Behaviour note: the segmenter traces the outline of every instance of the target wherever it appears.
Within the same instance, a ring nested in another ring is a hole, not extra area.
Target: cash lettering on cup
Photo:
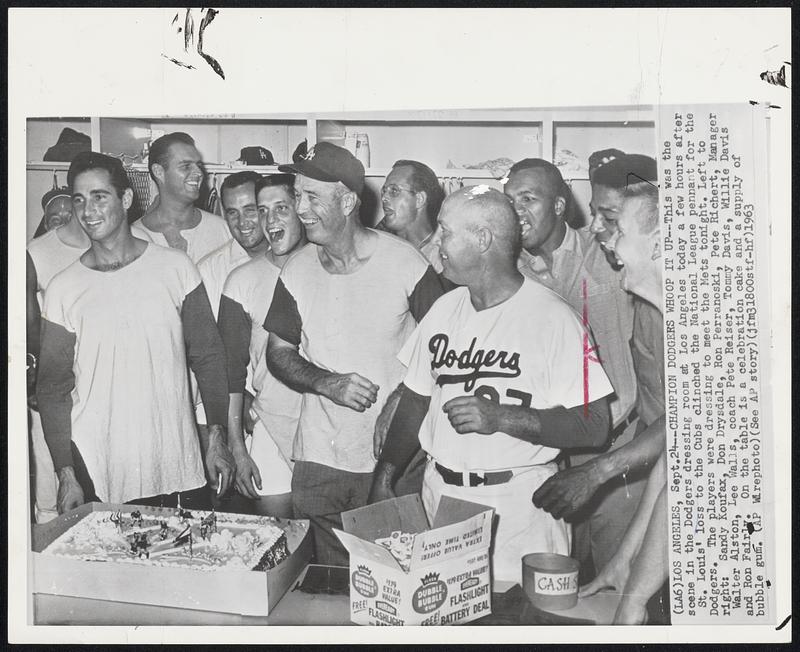
[[[545,595],[569,595],[577,592],[578,588],[578,576],[577,572],[565,574],[556,574],[535,572],[534,580],[535,590],[537,593]]]

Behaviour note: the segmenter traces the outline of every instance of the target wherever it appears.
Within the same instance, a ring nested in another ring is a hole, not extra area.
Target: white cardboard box
[[[388,625],[449,625],[474,620],[491,613],[491,591],[489,553],[494,508],[442,496],[433,524],[429,524],[419,495],[408,495],[342,513],[344,531],[334,530],[350,553],[350,585],[351,619],[355,624]],[[388,536],[396,530],[415,534],[409,572],[405,571],[388,550],[373,541]]]
[[[51,542],[92,511],[107,510],[129,513],[138,510],[143,513],[169,516],[175,513],[175,509],[93,502],[83,505],[37,528],[33,538],[33,592],[85,598],[259,616],[267,616],[309,561],[311,550],[308,522],[287,530],[287,540],[290,556],[274,568],[265,571],[231,570],[206,571],[168,567],[148,567],[144,565],[71,559],[41,553]],[[289,521],[278,519],[278,526],[288,525]]]

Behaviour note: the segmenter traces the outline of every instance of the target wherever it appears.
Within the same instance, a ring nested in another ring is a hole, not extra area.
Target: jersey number
[[[500,396],[498,391],[493,387],[484,385],[479,387],[475,390],[474,395],[496,403],[500,403]],[[512,389],[508,389],[506,392],[506,397],[510,399],[515,399],[519,401],[520,405],[526,408],[530,407],[532,399],[532,395],[528,393]]]

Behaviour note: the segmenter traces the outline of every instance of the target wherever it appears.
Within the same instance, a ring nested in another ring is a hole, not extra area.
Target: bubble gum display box
[[[342,513],[344,531],[334,530],[350,554],[350,586],[351,620],[357,624],[380,625],[450,625],[478,619],[491,613],[491,589],[489,559],[494,509],[485,506],[443,496],[431,525],[428,521],[419,495],[406,495]]]
[[[305,567],[312,553],[308,521],[225,513],[94,502],[82,505],[35,529],[32,548],[33,590],[38,593],[255,616],[267,616]]]

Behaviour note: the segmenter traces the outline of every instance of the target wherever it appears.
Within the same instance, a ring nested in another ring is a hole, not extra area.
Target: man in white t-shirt
[[[53,278],[47,289],[42,314],[41,357],[36,390],[45,436],[58,476],[58,510],[60,514],[90,500],[158,505],[183,503],[184,507],[208,508],[203,461],[212,484],[222,493],[233,478],[233,460],[224,440],[228,401],[224,350],[199,273],[185,254],[132,236],[126,215],[134,197],[120,160],[94,152],[84,152],[73,158],[68,175],[76,218],[91,240],[91,247],[77,260]],[[187,364],[196,373],[210,419],[208,438],[199,443],[189,398]]]
[[[256,202],[255,187],[262,177],[253,170],[244,170],[225,177],[220,190],[220,196],[224,214],[231,238],[224,244],[202,258],[197,265],[210,302],[215,319],[218,318],[220,299],[226,279],[233,270],[254,258],[260,257],[270,247],[260,227]],[[195,410],[199,427],[206,428],[206,417],[195,379],[192,374],[191,383],[195,404]],[[248,410],[251,395],[246,402]]]
[[[401,381],[405,369],[395,356],[417,322],[443,290],[438,275],[413,246],[393,236],[363,227],[358,212],[364,181],[364,167],[349,151],[322,141],[281,171],[296,173],[295,186],[296,208],[310,244],[293,254],[282,269],[264,327],[270,332],[267,355],[270,371],[281,381],[304,394],[293,454],[292,498],[295,516],[310,519],[314,530],[317,563],[346,565],[349,557],[331,528],[341,528],[341,512],[365,505],[375,462],[372,444],[376,418],[388,395]]]
[[[223,218],[197,208],[195,204],[199,197],[204,175],[201,156],[191,136],[182,132],[174,132],[161,137],[154,141],[150,149],[148,163],[150,173],[158,188],[158,199],[141,218],[133,223],[132,232],[135,236],[155,243],[184,251],[194,263],[224,244],[232,237]]]
[[[445,277],[462,286],[451,291],[436,302],[397,356],[408,367],[401,398],[376,469],[370,501],[393,497],[393,485],[413,451],[415,434],[430,457],[424,478],[422,497],[427,514],[432,520],[442,494],[494,507],[498,518],[492,557],[494,580],[520,582],[522,555],[534,552],[570,553],[570,526],[532,505],[531,496],[537,487],[557,470],[555,460],[561,449],[603,445],[608,432],[609,410],[606,398],[613,390],[601,365],[584,356],[587,333],[572,308],[553,291],[524,277],[515,266],[520,247],[520,229],[513,208],[503,194],[484,185],[465,188],[447,197],[441,209],[437,234]]]
[[[28,242],[26,260],[26,308],[27,382],[31,440],[32,463],[35,479],[34,484],[35,504],[34,517],[37,522],[42,523],[57,516],[56,501],[57,480],[50,455],[45,442],[35,394],[36,375],[40,350],[40,311],[46,287],[54,276],[79,258],[81,254],[89,248],[90,241],[78,222],[73,216],[72,201],[69,188],[56,188],[46,192],[42,199],[44,215],[42,222],[45,232]]]
[[[218,315],[219,303],[225,281],[233,270],[248,261],[259,257],[269,249],[269,243],[260,227],[255,190],[256,185],[263,177],[253,170],[244,170],[225,177],[220,189],[220,196],[224,218],[228,226],[231,238],[223,245],[201,259],[198,263],[198,268],[204,283],[215,317]]]
[[[293,252],[306,244],[304,229],[295,211],[294,176],[287,174],[272,174],[261,179],[255,188],[261,228],[270,241],[271,248],[234,270],[227,279],[220,302],[219,328],[226,351],[230,397],[228,439],[236,464],[235,490],[247,499],[245,510],[271,516],[291,518],[293,514],[291,490],[292,464],[292,448],[296,432],[302,396],[275,378],[268,370],[265,355],[268,335],[263,326],[281,270]],[[244,437],[245,429],[252,434],[248,447]]]

